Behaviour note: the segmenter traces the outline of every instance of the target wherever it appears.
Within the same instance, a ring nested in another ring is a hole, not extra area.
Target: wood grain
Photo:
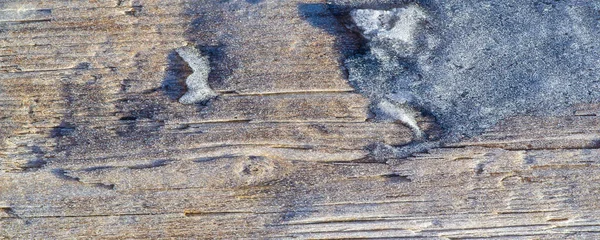
[[[217,238],[300,239],[405,238],[469,239],[474,238],[537,239],[594,239],[600,236],[599,206],[600,138],[598,104],[574,106],[573,116],[551,117],[519,116],[506,120],[481,135],[461,142],[449,144],[409,158],[375,161],[369,157],[378,145],[402,146],[413,142],[412,130],[398,123],[376,122],[369,113],[369,100],[356,93],[347,82],[341,61],[346,55],[359,51],[360,41],[329,12],[325,3],[317,0],[209,1],[194,0],[176,1],[142,0],[88,1],[18,1],[0,0],[0,239],[63,238]],[[210,55],[213,66],[209,85],[221,95],[206,105],[187,106],[176,102],[182,93],[181,83],[190,71],[172,50],[190,44]],[[436,125],[428,118],[418,123],[427,131],[437,131]]]

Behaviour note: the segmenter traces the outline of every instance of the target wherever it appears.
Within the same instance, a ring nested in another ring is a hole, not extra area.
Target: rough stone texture
[[[0,239],[71,238],[121,239],[126,238],[387,238],[418,237],[455,239],[490,238],[597,239],[600,228],[598,197],[600,114],[598,104],[573,105],[574,114],[555,116],[513,116],[476,137],[438,147],[406,159],[385,157],[394,147],[413,143],[413,131],[399,122],[377,122],[369,112],[370,100],[353,90],[344,73],[342,60],[361,51],[362,39],[344,26],[346,20],[338,15],[347,7],[316,1],[193,1],[68,1],[0,0],[0,203]],[[210,87],[220,95],[206,105],[181,105],[177,100],[185,91],[185,78],[192,72],[173,50],[188,45],[196,46],[211,59]],[[417,126],[433,137],[441,131],[430,118],[418,117]],[[351,8],[398,7],[397,2],[359,4],[355,0]]]

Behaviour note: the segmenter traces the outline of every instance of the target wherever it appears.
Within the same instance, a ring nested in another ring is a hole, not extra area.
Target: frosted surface
[[[207,57],[202,55],[196,48],[190,47],[183,47],[176,50],[180,57],[185,60],[194,72],[186,78],[187,91],[179,100],[180,103],[185,104],[189,104],[200,103],[209,100],[217,95],[210,87],[208,83],[208,79],[211,68]]]
[[[388,113],[391,106],[385,102],[394,102],[397,108],[418,107],[429,111],[446,130],[448,139],[475,135],[506,117],[516,115],[571,115],[571,104],[597,101],[600,96],[600,1],[455,1],[427,1],[426,5],[409,4],[402,7],[383,10],[355,9],[349,15],[368,42],[369,49],[365,54],[357,55],[346,60],[350,81],[358,91],[371,98],[375,109],[383,102]]]

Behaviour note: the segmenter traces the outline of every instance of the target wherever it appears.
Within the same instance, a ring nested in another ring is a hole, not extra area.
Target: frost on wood
[[[196,48],[190,47],[183,47],[176,50],[176,51],[183,60],[187,62],[194,72],[186,78],[187,91],[179,100],[180,103],[185,104],[189,104],[200,103],[209,100],[217,95],[210,87],[208,83],[208,79],[210,71],[211,70],[208,57],[202,55]]]
[[[411,67],[409,62],[398,61],[400,57],[413,55],[416,45],[414,39],[419,23],[426,18],[425,14],[418,6],[412,5],[405,8],[399,8],[388,10],[382,10],[360,9],[352,11],[350,15],[362,34],[369,42],[370,51],[365,55],[360,55],[347,60],[346,64],[349,70],[349,80],[359,91],[372,99],[374,111],[379,119],[399,121],[410,127],[418,138],[422,137],[422,131],[418,128],[416,118],[420,114],[411,105],[415,98],[407,86],[417,79],[411,79]]]
[[[476,135],[501,120],[514,115],[534,115],[538,116],[569,115],[573,104],[597,102],[600,98],[600,2],[594,1],[496,1],[433,0],[423,6],[408,4],[403,7],[385,10],[356,9],[349,13],[355,26],[367,41],[368,52],[348,58],[345,64],[349,72],[349,80],[358,91],[372,99],[376,114],[382,118],[394,118],[411,126],[410,114],[402,114],[400,110],[390,110],[395,106],[404,109],[408,106],[424,109],[434,115],[446,132],[445,142]],[[408,101],[392,104],[391,95],[399,95]]]
[[[372,42],[386,42],[397,45],[391,49],[398,50],[410,49],[413,44],[413,40],[415,37],[415,32],[419,22],[425,19],[425,13],[417,6],[412,5],[405,8],[397,8],[389,10],[358,9],[351,12],[351,16],[355,23],[362,31],[363,36]],[[403,47],[398,46],[402,44],[407,45]]]
[[[419,113],[418,111],[412,108],[408,104],[394,103],[386,99],[385,99],[378,102],[375,111],[377,115],[386,119],[396,120],[400,121],[412,129],[417,137],[421,138],[423,134],[418,126],[415,118]]]

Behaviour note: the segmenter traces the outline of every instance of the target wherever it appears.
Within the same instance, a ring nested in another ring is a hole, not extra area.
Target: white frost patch
[[[415,99],[410,90],[411,76],[401,74],[407,72],[408,66],[400,64],[398,60],[399,56],[413,56],[416,48],[416,40],[421,22],[428,17],[418,5],[409,5],[402,8],[396,8],[388,10],[356,9],[350,12],[350,16],[362,34],[369,42],[370,51],[367,55],[346,62],[349,69],[349,81],[363,93],[374,100],[374,107],[378,118],[384,120],[399,121],[412,129],[417,137],[421,138],[425,135],[418,126],[415,118],[421,113],[411,106]],[[400,84],[402,80],[406,85]],[[394,94],[386,94],[394,91]]]
[[[417,124],[416,117],[420,113],[412,108],[405,104],[395,104],[387,100],[381,100],[377,105],[377,114],[384,118],[389,119],[396,120],[401,122],[406,125],[413,130],[416,136],[420,138],[424,135]]]
[[[176,49],[176,51],[182,59],[186,61],[193,71],[193,73],[186,78],[187,91],[179,100],[180,103],[185,104],[190,104],[199,103],[208,100],[218,95],[208,86],[208,79],[210,71],[211,70],[208,57],[204,56],[194,47],[181,47],[183,48]]]
[[[352,18],[355,23],[363,32],[363,36],[369,40],[382,40],[386,39],[394,41],[400,41],[411,45],[415,36],[416,28],[420,22],[426,18],[426,15],[421,8],[415,5],[411,5],[404,8],[397,8],[389,10],[357,9],[350,13]]]

